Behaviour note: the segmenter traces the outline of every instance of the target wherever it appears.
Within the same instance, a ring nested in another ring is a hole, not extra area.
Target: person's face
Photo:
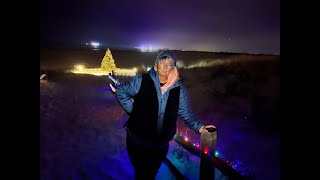
[[[173,70],[175,66],[174,65],[174,61],[170,58],[164,58],[166,59],[161,59],[158,64],[157,66],[158,72],[159,75],[164,77],[168,77],[169,73]]]

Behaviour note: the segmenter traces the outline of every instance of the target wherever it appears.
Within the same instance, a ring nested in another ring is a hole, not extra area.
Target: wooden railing
[[[183,137],[177,134],[174,136],[173,140],[180,145],[186,150],[192,154],[198,156],[200,159],[200,167],[199,180],[215,180],[215,168],[217,168],[223,175],[227,177],[227,179],[235,180],[250,179],[247,177],[242,175],[234,169],[228,164],[222,160],[215,156],[210,154],[209,152],[215,149],[217,137],[216,135],[217,131],[213,132],[207,132],[201,135],[201,149],[196,147],[188,141],[185,141]],[[171,171],[176,177],[178,179],[189,179],[184,176],[172,162],[167,158],[166,158],[165,162],[168,166]]]

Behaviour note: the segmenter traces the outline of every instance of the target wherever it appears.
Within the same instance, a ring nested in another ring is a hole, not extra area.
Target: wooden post
[[[208,132],[201,133],[201,141],[200,146],[201,144],[200,169],[200,175],[199,179],[202,180],[214,180],[215,174],[215,165],[211,159],[213,153],[214,156],[215,147],[216,147],[217,136],[217,132],[216,128],[212,128],[208,129]]]

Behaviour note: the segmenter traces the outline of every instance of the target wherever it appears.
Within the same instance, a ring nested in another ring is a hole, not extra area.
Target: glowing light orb
[[[214,155],[217,157],[219,154],[219,152],[217,151],[215,151]]]
[[[76,70],[80,70],[81,71],[85,69],[85,66],[80,64],[78,65],[76,65],[74,66]]]

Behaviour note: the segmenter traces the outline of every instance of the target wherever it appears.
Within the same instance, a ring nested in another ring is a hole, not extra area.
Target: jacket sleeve
[[[130,115],[132,111],[133,107],[133,99],[132,99],[139,91],[141,85],[142,77],[141,75],[137,75],[127,82],[123,84],[122,84],[117,88],[116,93],[117,98],[120,104],[126,112]]]
[[[195,133],[200,134],[199,131],[199,130],[203,125],[199,119],[198,120],[194,113],[191,109],[189,102],[189,98],[187,93],[186,88],[183,84],[182,86],[181,84],[180,89],[179,107],[178,112],[179,118],[184,121],[185,125],[189,128],[193,130],[194,130]]]

